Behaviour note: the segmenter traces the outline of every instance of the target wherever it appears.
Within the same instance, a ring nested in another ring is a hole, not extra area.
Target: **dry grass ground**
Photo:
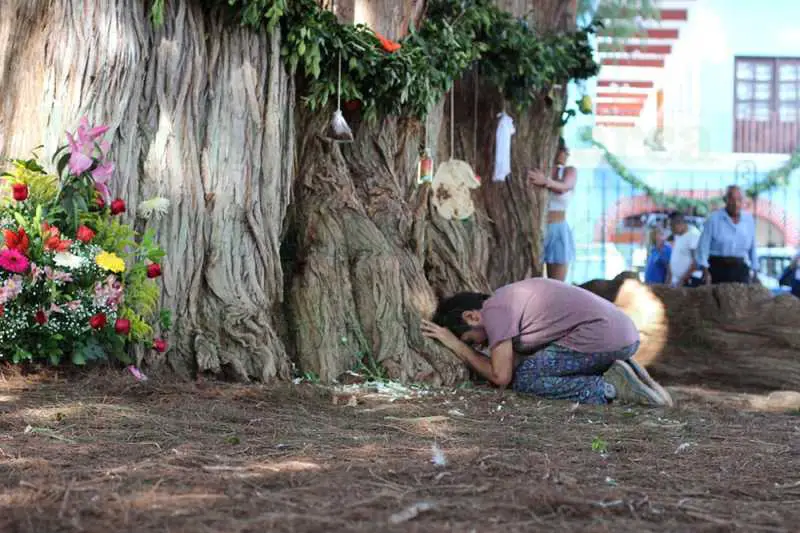
[[[800,416],[783,405],[774,412],[754,411],[773,404],[754,397],[713,395],[697,390],[675,390],[681,406],[671,410],[578,407],[480,389],[439,390],[392,400],[380,394],[340,394],[312,385],[251,387],[217,384],[137,383],[127,374],[95,372],[81,377],[23,376],[5,370],[0,380],[0,532],[162,532],[455,531],[460,532],[525,531],[796,531],[800,520]],[[446,465],[432,463],[433,443],[442,450]]]

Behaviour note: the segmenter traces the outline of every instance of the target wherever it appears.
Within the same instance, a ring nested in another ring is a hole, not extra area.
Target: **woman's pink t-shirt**
[[[533,351],[552,343],[583,353],[612,352],[631,345],[639,340],[639,333],[631,319],[612,303],[584,289],[558,281],[542,278],[530,278],[500,288],[484,304],[481,311],[482,321],[487,334],[490,348],[509,339],[513,340],[517,351]]]

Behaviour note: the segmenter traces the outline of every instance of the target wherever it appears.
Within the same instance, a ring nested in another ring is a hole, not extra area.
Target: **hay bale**
[[[640,331],[642,344],[635,358],[655,376],[668,384],[698,385],[737,391],[756,392],[800,388],[800,300],[790,295],[773,296],[766,288],[756,285],[729,284],[691,289],[644,285],[625,272],[613,280],[594,280],[581,286],[613,302],[631,316]]]

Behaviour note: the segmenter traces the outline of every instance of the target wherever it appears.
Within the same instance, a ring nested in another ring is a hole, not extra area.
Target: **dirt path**
[[[469,531],[791,531],[800,521],[800,418],[796,412],[746,412],[677,391],[682,406],[673,410],[577,407],[484,390],[425,391],[392,401],[386,394],[338,394],[310,385],[261,388],[210,384],[135,383],[130,376],[92,375],[75,380],[0,377],[0,532],[146,532]],[[432,463],[434,442],[441,449],[446,465]]]

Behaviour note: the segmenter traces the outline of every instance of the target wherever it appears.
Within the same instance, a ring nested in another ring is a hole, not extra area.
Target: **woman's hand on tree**
[[[424,336],[438,341],[451,350],[456,351],[464,343],[453,333],[448,329],[427,320],[421,320],[421,331]]]
[[[547,182],[547,178],[541,170],[536,169],[528,170],[527,176],[528,180],[528,184],[532,186],[546,186]]]

